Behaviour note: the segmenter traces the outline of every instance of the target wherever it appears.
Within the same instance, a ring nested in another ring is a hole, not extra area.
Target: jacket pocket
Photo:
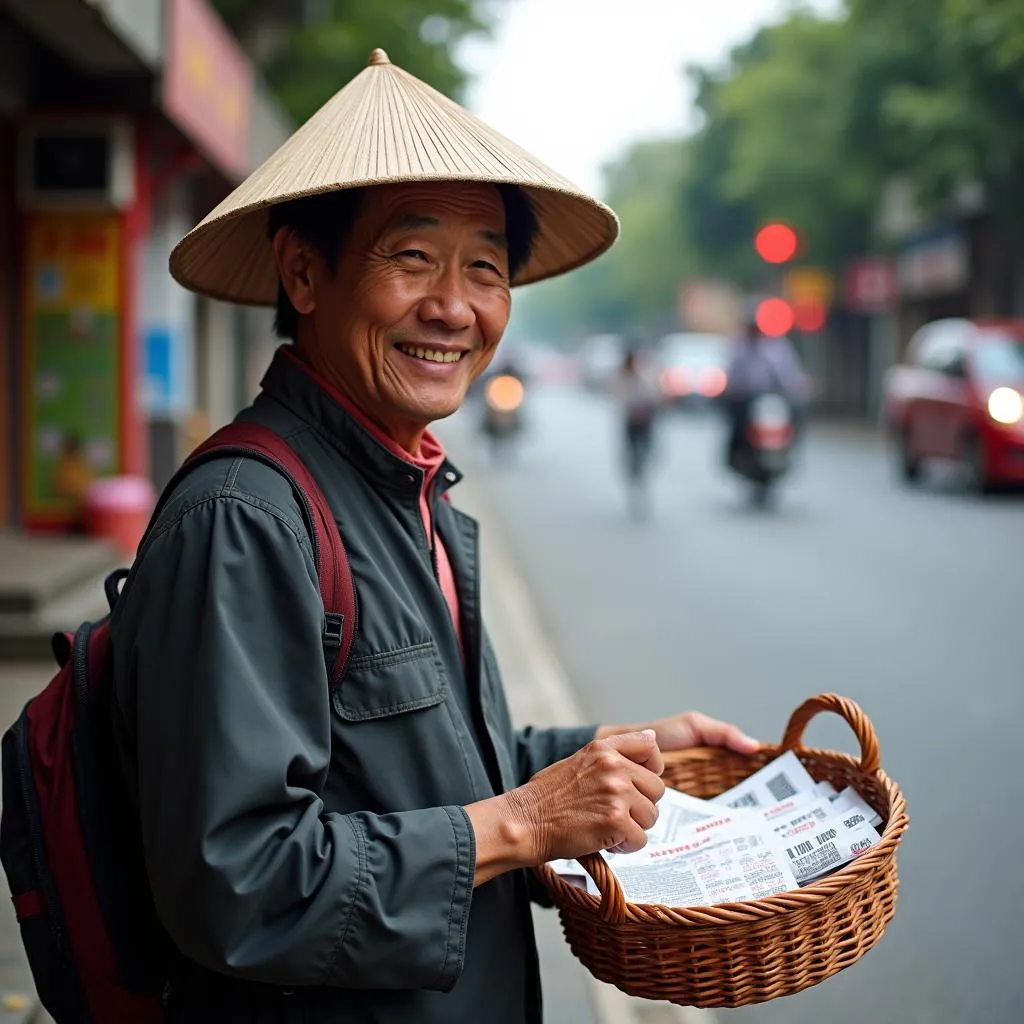
[[[404,648],[357,657],[350,661],[341,685],[333,696],[334,710],[339,717],[348,722],[368,721],[431,707],[445,702],[449,687],[446,671],[434,640],[427,640]]]

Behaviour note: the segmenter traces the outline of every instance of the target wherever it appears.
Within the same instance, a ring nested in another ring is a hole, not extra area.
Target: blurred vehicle
[[[729,361],[731,345],[728,339],[722,335],[685,332],[666,335],[660,343],[658,350],[659,378],[662,393],[667,403],[679,406],[697,406],[706,405],[719,399],[725,392],[728,380],[726,367]]]
[[[521,377],[508,373],[488,377],[484,385],[481,418],[481,431],[489,440],[492,454],[496,460],[507,460],[513,455],[516,442],[523,429],[523,404],[525,396],[525,383]]]
[[[616,374],[622,362],[625,346],[623,337],[616,334],[604,334],[588,337],[580,347],[578,356],[581,383],[588,389],[597,391],[606,389]]]
[[[746,427],[737,444],[729,450],[729,467],[752,484],[751,498],[760,508],[768,504],[776,482],[790,470],[796,434],[793,407],[784,396],[774,393],[767,393],[751,399],[746,416]]]
[[[891,368],[884,379],[883,420],[897,451],[901,476],[911,483],[920,477],[923,464],[930,459],[956,460],[966,469],[968,487],[979,491],[1000,483],[1024,483],[1024,321],[944,319],[923,326],[910,341],[904,362]]]
[[[530,382],[548,386],[561,386],[574,385],[579,382],[579,371],[576,359],[572,356],[540,341],[523,341],[515,343],[515,351],[520,358]]]

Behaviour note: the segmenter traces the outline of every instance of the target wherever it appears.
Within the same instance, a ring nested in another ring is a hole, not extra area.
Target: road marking
[[[568,726],[583,724],[586,720],[574,690],[538,618],[525,581],[518,567],[488,498],[480,488],[464,481],[460,486],[456,505],[482,520],[481,541],[485,592],[501,614],[502,632],[515,637],[522,685],[528,684],[532,692],[525,699],[534,707],[543,707],[545,721],[553,725]],[[636,999],[611,986],[590,977],[591,1001],[599,1024],[715,1024],[712,1011],[674,1006],[668,1003]]]

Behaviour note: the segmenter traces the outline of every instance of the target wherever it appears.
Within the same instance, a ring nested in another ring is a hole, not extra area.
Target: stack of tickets
[[[841,867],[878,842],[881,818],[852,787],[838,792],[830,783],[815,783],[794,753],[789,751],[735,787],[708,802],[670,788],[659,803],[659,819],[648,832],[648,843],[640,852],[625,854],[601,853],[615,873],[629,902],[682,907],[707,905],[764,898],[808,884]],[[596,885],[577,860],[551,861],[551,866],[567,880],[598,896]]]

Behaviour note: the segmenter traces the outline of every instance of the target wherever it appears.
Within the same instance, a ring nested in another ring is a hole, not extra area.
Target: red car
[[[971,489],[982,490],[992,485],[1024,482],[1024,321],[944,319],[925,325],[912,338],[903,364],[892,367],[885,377],[883,418],[899,453],[901,474],[908,482],[919,479],[923,462],[930,459],[954,460],[964,464]]]

